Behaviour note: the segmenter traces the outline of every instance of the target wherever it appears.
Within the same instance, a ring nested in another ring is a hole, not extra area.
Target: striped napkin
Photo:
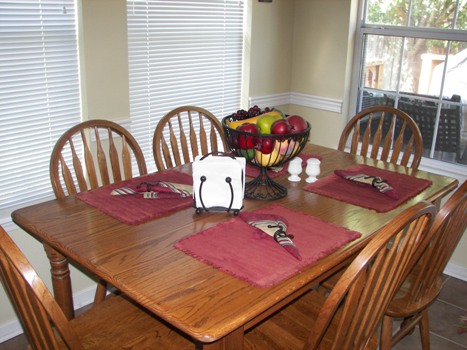
[[[163,181],[158,181],[154,183],[142,182],[134,186],[130,186],[114,189],[111,193],[111,195],[130,195],[143,194],[143,198],[148,198],[152,199],[157,198],[184,198],[192,196],[193,188],[191,185],[182,184]]]
[[[351,172],[343,170],[335,170],[334,173],[339,176],[343,178],[360,184],[369,185],[390,198],[397,200],[399,197],[398,193],[395,191],[393,187],[388,184],[387,180],[381,178],[381,177],[360,173]]]
[[[287,221],[282,216],[271,214],[259,214],[252,212],[242,212],[239,216],[240,218],[250,225],[264,232],[270,236],[288,252],[298,260],[303,260],[296,246],[292,240],[294,236],[286,233],[287,229]]]

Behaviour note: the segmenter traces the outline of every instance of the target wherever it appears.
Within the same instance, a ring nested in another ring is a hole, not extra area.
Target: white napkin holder
[[[192,165],[193,179],[193,200],[197,215],[204,211],[223,211],[232,212],[237,216],[243,207],[243,202],[245,187],[245,177],[246,159],[243,157],[238,157],[222,152],[215,152],[202,156],[196,157]]]

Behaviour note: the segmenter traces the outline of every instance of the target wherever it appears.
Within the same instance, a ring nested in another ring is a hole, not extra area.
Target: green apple
[[[278,113],[267,113],[262,115],[261,115],[256,122],[256,124],[258,128],[260,134],[271,134],[271,127],[273,123],[277,120],[282,119],[282,116]]]
[[[251,149],[240,149],[240,154],[249,161],[251,161],[253,160],[255,156],[255,152],[254,148],[249,148]]]

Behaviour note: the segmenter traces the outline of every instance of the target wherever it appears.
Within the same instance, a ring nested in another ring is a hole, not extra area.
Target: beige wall
[[[256,0],[250,0],[249,7],[252,11],[251,31],[247,31],[246,42],[247,60],[246,91],[249,96],[259,96],[295,92],[335,99],[343,101],[343,113],[336,113],[294,105],[284,106],[286,112],[303,115],[312,123],[311,142],[332,147],[337,145],[341,129],[346,120],[350,80],[350,73],[356,0],[275,0],[271,3],[260,3]],[[83,108],[84,118],[126,119],[129,115],[126,16],[126,0],[80,0],[80,49]],[[50,280],[49,265],[41,245],[25,233],[18,230],[10,233],[46,281]],[[4,293],[0,287],[0,327],[16,318]],[[95,285],[78,270],[72,269],[73,290],[77,294]],[[467,268],[467,238],[463,239],[451,262]]]
[[[126,0],[79,0],[79,15],[80,69],[82,86],[83,114],[83,119],[107,119],[116,120],[129,118],[129,99],[127,30],[126,19]]]
[[[345,112],[348,106],[348,88],[350,80],[350,70],[352,51],[353,26],[355,21],[351,21],[352,7],[356,6],[357,1],[347,0],[330,0],[326,1],[314,0],[295,0],[294,19],[292,78],[290,91],[344,101],[342,114],[298,106],[291,107],[291,113],[306,116],[313,126],[310,137],[311,142],[330,147],[337,147],[341,130],[347,119]]]
[[[253,17],[251,35],[251,51],[250,64],[251,68],[249,86],[250,96],[257,96],[268,95],[290,92],[293,52],[293,39],[294,22],[293,18],[294,12],[294,1],[284,0],[275,0],[271,3],[260,3],[254,0],[252,5]]]
[[[289,113],[303,115],[312,125],[310,140],[315,143],[336,148],[341,130],[347,119],[348,95],[352,59],[354,15],[357,1],[351,0],[293,0],[275,0],[271,3],[260,3],[253,0],[253,18],[251,40],[250,79],[249,88],[250,96],[262,96],[293,92],[339,100],[343,101],[343,113],[335,113],[296,105],[278,106]]]

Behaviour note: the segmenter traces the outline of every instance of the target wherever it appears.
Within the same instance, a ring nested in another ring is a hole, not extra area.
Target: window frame
[[[461,30],[419,27],[373,24],[365,22],[367,0],[360,0],[358,4],[358,16],[356,26],[356,32],[353,55],[353,66],[351,74],[351,93],[349,101],[349,119],[360,110],[359,106],[360,94],[363,93],[361,81],[364,71],[364,41],[366,35],[379,35],[410,38],[414,37],[422,39],[452,41],[461,41],[466,42],[467,30]],[[430,157],[425,157],[422,158],[422,164],[428,161],[431,166],[439,166],[440,168],[445,166],[465,168],[467,165],[455,162],[453,163],[431,157],[434,153],[434,148],[430,152]],[[463,98],[463,105],[464,113],[467,108],[467,96]],[[440,96],[439,101],[443,98]],[[388,90],[383,91],[393,92]]]

